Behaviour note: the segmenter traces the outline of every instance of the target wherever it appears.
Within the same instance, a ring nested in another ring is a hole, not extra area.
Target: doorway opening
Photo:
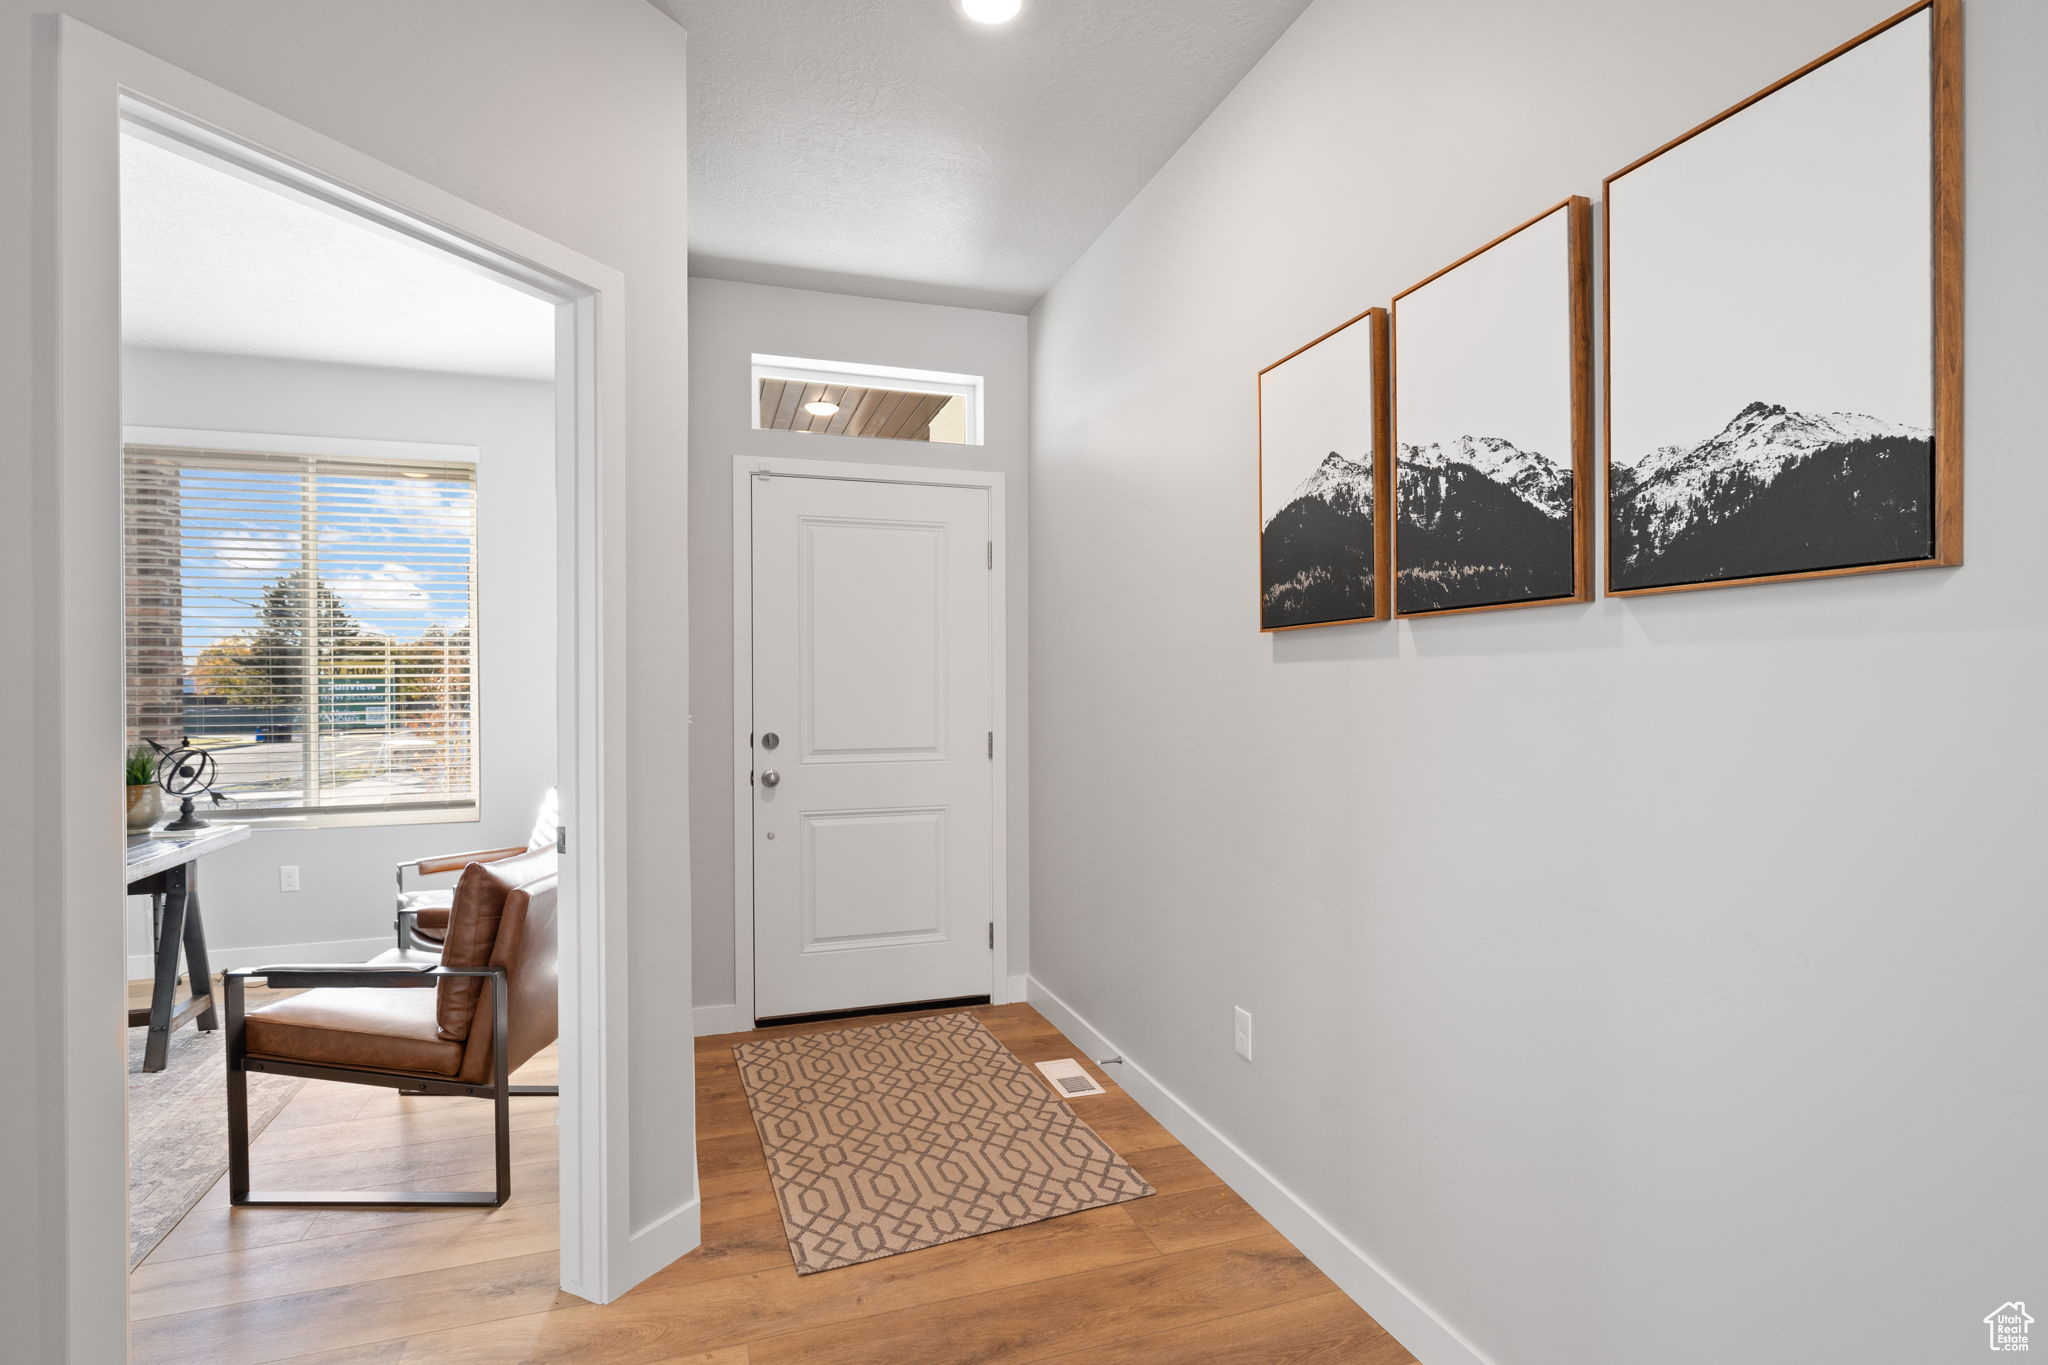
[[[600,576],[617,583],[618,557],[603,532],[621,516],[623,393],[620,383],[622,277],[611,270],[77,22],[59,17],[51,184],[43,249],[50,299],[39,329],[50,356],[36,484],[52,513],[38,529],[35,562],[54,588],[52,647],[32,664],[50,762],[70,780],[45,803],[48,857],[37,860],[42,905],[62,920],[63,957],[45,979],[46,1015],[61,1045],[48,1070],[65,1078],[46,1114],[64,1160],[47,1171],[66,1228],[54,1328],[80,1358],[117,1358],[128,1335],[126,1093],[113,1013],[129,980],[121,895],[132,879],[112,861],[124,832],[106,791],[127,730],[123,496],[120,152],[130,134],[172,146],[210,166],[421,249],[430,248],[545,302],[553,329],[551,442],[557,612],[552,650],[537,666],[554,674],[553,755],[568,849],[559,859],[560,1182],[549,1256],[562,1289],[602,1302],[629,1288],[636,1248],[627,1218],[624,1090],[627,1024],[622,993],[606,987],[623,973],[623,918],[606,913],[603,885],[623,877],[621,844],[606,839],[606,809],[624,815],[620,743],[602,705],[619,631],[605,629]],[[184,1025],[227,1022],[206,991]],[[437,780],[416,772],[383,783],[386,798],[402,787],[417,794]],[[217,777],[218,760],[179,764]],[[195,815],[209,817],[209,797],[195,791]],[[454,781],[463,765],[446,763],[440,781]]]
[[[221,1279],[259,1279],[270,1232],[297,1219],[306,1238],[352,1225],[318,1211],[339,1206],[433,1210],[537,1204],[551,1246],[556,1198],[557,623],[557,303],[341,208],[312,201],[151,121],[121,128],[121,532],[124,588],[125,735],[132,780],[127,837],[131,1310],[137,1343],[149,1342],[157,1319],[197,1306],[163,1287],[210,1265]],[[455,877],[516,890],[519,939],[453,901]],[[427,974],[499,964],[504,979],[368,986],[363,963]],[[512,996],[502,1038],[490,1006],[462,1020],[452,1006],[477,988]],[[409,1247],[433,1233],[415,1213],[387,1224]],[[243,973],[279,963],[301,965],[298,988]],[[490,1073],[494,1051],[516,1070],[501,1087]]]
[[[259,1282],[276,1233],[294,1231],[302,1255],[324,1236],[366,1236],[334,1208],[391,1209],[390,1234],[410,1247],[462,1207],[508,1207],[536,1244],[562,1244],[557,1198],[557,780],[574,753],[559,753],[557,562],[559,431],[558,300],[270,175],[165,115],[131,113],[121,126],[121,523],[125,729],[132,783],[124,869],[129,895],[129,1309],[141,1354],[163,1318],[194,1309],[195,1259],[222,1281]],[[471,887],[503,889],[494,923],[469,906]],[[413,981],[468,968],[497,968],[499,976]],[[375,1247],[356,1246],[364,1280],[377,1278]],[[300,966],[296,976],[241,976],[277,964]],[[366,962],[390,968],[387,985],[359,973]]]

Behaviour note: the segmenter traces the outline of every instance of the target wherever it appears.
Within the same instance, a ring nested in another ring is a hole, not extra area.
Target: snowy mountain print
[[[1798,412],[1776,404],[1752,401],[1713,436],[1695,446],[1663,446],[1630,464],[1614,463],[1609,473],[1611,587],[1624,590],[1925,558],[1933,552],[1933,476],[1931,431],[1862,414]]]
[[[1572,471],[1539,452],[1523,450],[1499,437],[1465,435],[1443,443],[1402,446],[1398,468],[1397,591],[1399,609],[1405,613],[1570,596],[1575,591]]]
[[[1309,499],[1326,504],[1334,510],[1348,514],[1354,513],[1371,518],[1373,493],[1369,468],[1365,464],[1349,460],[1333,450],[1325,457],[1312,474],[1297,487],[1281,510],[1268,520],[1269,525],[1297,503]]]
[[[1331,451],[1265,525],[1261,542],[1264,625],[1269,628],[1371,617],[1373,610],[1373,482],[1370,466]]]

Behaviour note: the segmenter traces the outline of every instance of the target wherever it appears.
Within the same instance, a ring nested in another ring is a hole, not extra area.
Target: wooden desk
[[[173,834],[160,831],[128,841],[124,871],[128,894],[151,896],[155,983],[150,1008],[129,1010],[128,1027],[149,1027],[142,1069],[151,1073],[165,1068],[170,1034],[196,1017],[199,1029],[210,1032],[218,1027],[197,889],[197,859],[250,837],[248,826],[215,824],[203,829]],[[190,988],[183,1006],[176,1005],[175,995],[181,946]]]

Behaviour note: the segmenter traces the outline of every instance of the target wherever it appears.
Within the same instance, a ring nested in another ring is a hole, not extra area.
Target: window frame
[[[485,543],[479,447],[474,445],[226,431],[123,424],[121,459],[125,462],[128,447],[150,447],[287,456],[397,464],[468,465],[471,470],[473,519],[470,585],[471,677],[470,799],[467,804],[371,809],[282,808],[272,811],[237,803],[219,808],[220,815],[257,829],[302,829],[476,823],[482,819],[483,790],[482,663],[484,652],[482,571]],[[127,671],[124,666],[121,685],[126,692]],[[125,550],[125,530],[119,533]]]
[[[984,376],[870,364],[759,354],[752,354],[748,399],[750,428],[764,431],[760,415],[760,389],[764,378],[828,385],[873,388],[878,380],[897,391],[956,396],[965,398],[963,448],[984,446]],[[857,435],[849,439],[876,439]]]

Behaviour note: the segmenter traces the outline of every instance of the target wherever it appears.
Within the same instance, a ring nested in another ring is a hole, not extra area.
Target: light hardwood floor
[[[557,1290],[554,1100],[514,1100],[514,1199],[491,1212],[230,1210],[218,1185],[137,1269],[130,1284],[137,1362],[489,1362],[584,1361],[620,1365],[952,1365],[1031,1361],[1079,1365],[1413,1365],[1411,1356],[1102,1073],[1110,1094],[1073,1101],[1076,1110],[1159,1190],[1156,1196],[802,1278],[795,1275],[730,1046],[748,1034],[696,1040],[704,1246],[610,1306],[593,1306]],[[310,1081],[253,1147],[259,1179],[295,1186],[466,1185],[489,1178],[489,1106]],[[1021,1003],[972,1011],[1026,1062],[1081,1055],[1043,1016]],[[552,1051],[519,1075],[535,1084],[553,1075]],[[778,1029],[778,1033],[858,1026],[864,1020]]]

